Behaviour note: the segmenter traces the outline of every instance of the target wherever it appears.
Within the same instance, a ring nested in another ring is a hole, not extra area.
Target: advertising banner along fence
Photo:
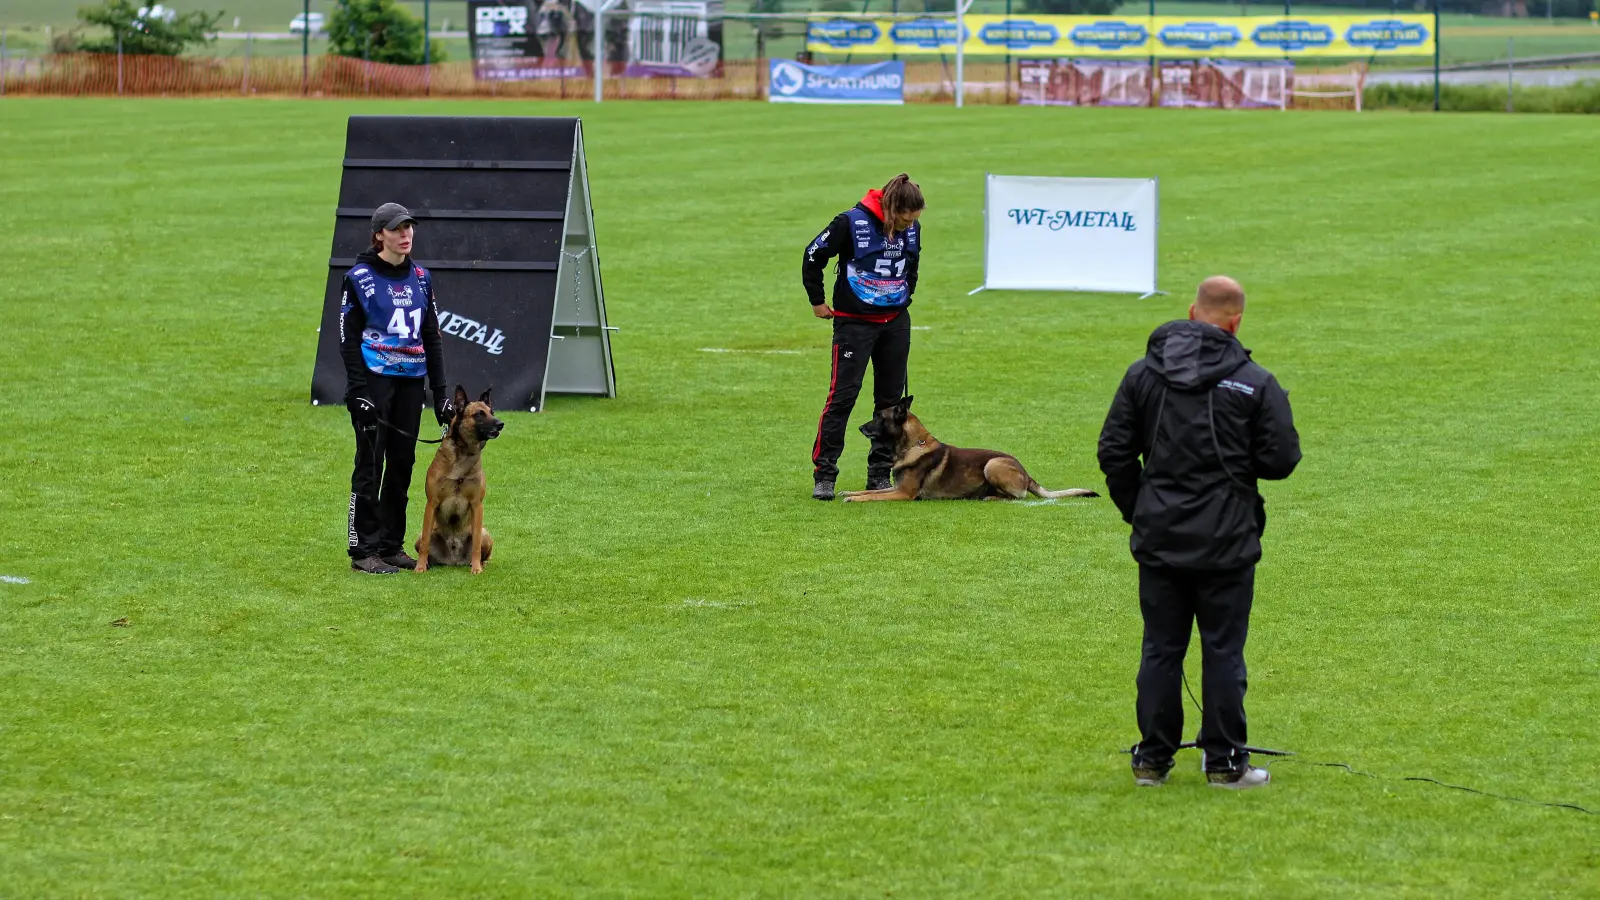
[[[904,101],[905,64],[897,61],[858,65],[809,65],[790,60],[772,59],[769,68],[769,98],[770,102],[838,104],[900,104]]]
[[[985,224],[985,284],[971,293],[987,289],[1122,292],[1149,295],[1157,293],[1158,180],[986,175]]]
[[[1240,16],[1203,19],[1177,16],[1038,16],[966,15],[965,55],[1065,57],[1274,58],[1305,56],[1357,58],[1433,55],[1436,38],[1431,15],[1394,14],[1374,16],[1308,16],[1302,17]],[[955,19],[928,18],[899,21],[832,18],[809,22],[806,47],[812,52],[884,55],[954,54],[957,40]]]

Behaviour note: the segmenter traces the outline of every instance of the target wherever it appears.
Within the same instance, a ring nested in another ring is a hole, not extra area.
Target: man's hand
[[[812,306],[814,316],[821,319],[830,319],[834,317],[834,313],[826,303],[818,304]]]
[[[350,400],[348,405],[352,415],[358,426],[363,429],[371,429],[377,426],[378,413],[375,404],[370,400],[364,397],[357,397]]]
[[[449,396],[442,390],[436,390],[434,394],[434,411],[438,425],[442,427],[447,426],[454,417],[455,413],[453,402]]]

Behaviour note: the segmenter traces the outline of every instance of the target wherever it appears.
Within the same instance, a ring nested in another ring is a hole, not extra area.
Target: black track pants
[[[912,324],[908,311],[902,311],[894,320],[881,324],[839,317],[833,318],[832,371],[829,392],[820,419],[812,456],[815,481],[835,481],[838,476],[837,461],[843,449],[846,429],[870,359],[874,372],[874,409],[892,405],[904,395]],[[889,474],[893,463],[893,446],[874,441],[868,460],[869,476]]]
[[[391,554],[402,549],[405,535],[408,494],[414,464],[416,441],[414,437],[397,434],[389,426],[381,425],[364,429],[356,425],[356,455],[352,477],[348,524],[349,555],[352,559]],[[401,378],[369,374],[365,396],[375,404],[381,417],[411,435],[418,433],[424,393],[423,378]]]
[[[1247,686],[1244,652],[1253,597],[1254,567],[1220,573],[1156,568],[1141,565],[1139,587],[1144,626],[1142,657],[1137,680],[1137,718],[1142,740],[1134,749],[1134,767],[1168,769],[1182,738],[1184,711],[1181,678],[1193,623],[1198,623],[1202,649],[1202,722],[1196,742],[1205,753],[1207,771],[1240,770],[1249,763],[1244,698]]]

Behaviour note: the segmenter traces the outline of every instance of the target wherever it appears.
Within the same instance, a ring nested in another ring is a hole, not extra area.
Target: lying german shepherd
[[[454,397],[456,413],[426,474],[426,504],[421,534],[416,542],[416,572],[425,572],[430,565],[470,565],[472,574],[479,574],[492,553],[493,540],[483,526],[486,479],[481,466],[481,455],[484,444],[500,434],[504,423],[494,416],[488,390],[470,404],[464,388],[458,385]]]
[[[1097,493],[1088,489],[1046,490],[1030,477],[1019,461],[1011,455],[989,450],[956,448],[942,443],[932,436],[909,410],[913,397],[907,396],[892,406],[878,410],[872,420],[860,427],[861,433],[875,440],[884,440],[895,443],[894,486],[888,489],[841,493],[845,502],[951,499],[1022,499],[1030,495],[1044,498],[1097,497]]]

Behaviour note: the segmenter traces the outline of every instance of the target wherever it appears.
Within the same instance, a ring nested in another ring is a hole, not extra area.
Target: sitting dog
[[[426,475],[426,504],[421,534],[416,542],[417,572],[425,572],[430,565],[470,565],[472,574],[479,574],[492,553],[493,540],[483,526],[486,479],[481,464],[483,445],[500,434],[504,423],[494,416],[489,391],[485,391],[477,401],[469,403],[465,389],[458,385],[454,394],[455,414]]]
[[[873,419],[859,430],[869,438],[891,442],[895,447],[893,470],[895,486],[882,490],[847,492],[840,494],[846,502],[914,500],[921,499],[1022,499],[1030,495],[1044,498],[1097,497],[1097,493],[1088,489],[1047,490],[1034,481],[1015,457],[997,451],[958,448],[943,444],[931,435],[909,410],[913,397],[907,396],[893,405],[877,411]]]

